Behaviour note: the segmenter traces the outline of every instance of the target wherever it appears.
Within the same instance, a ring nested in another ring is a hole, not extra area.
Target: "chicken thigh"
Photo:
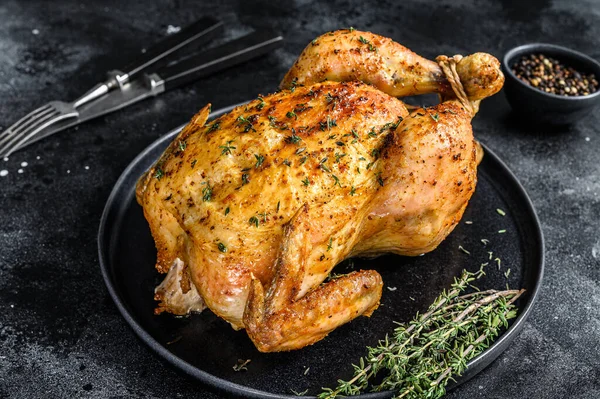
[[[180,133],[158,161],[138,182],[136,194],[157,245],[157,271],[168,274],[156,291],[157,313],[165,311],[180,315],[201,311],[206,307],[238,329],[245,329],[260,352],[296,350],[321,339],[334,329],[360,315],[369,315],[378,307],[383,283],[375,270],[363,270],[327,280],[334,266],[348,257],[391,253],[413,256],[432,251],[456,227],[475,188],[478,150],[470,125],[480,100],[497,92],[504,82],[497,59],[481,52],[467,57],[438,57],[438,63],[420,57],[387,38],[351,29],[328,33],[311,42],[282,81],[280,92],[256,99],[207,124],[210,106],[204,107]],[[437,92],[445,100],[437,106],[410,112],[397,97]]]

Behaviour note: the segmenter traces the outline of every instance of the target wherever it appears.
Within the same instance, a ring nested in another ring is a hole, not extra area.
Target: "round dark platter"
[[[352,376],[352,366],[365,352],[366,346],[373,346],[395,327],[394,321],[404,322],[412,319],[416,313],[424,311],[443,289],[448,288],[463,269],[475,271],[485,262],[490,262],[486,276],[476,283],[480,289],[524,288],[526,292],[517,303],[519,310],[518,316],[487,350],[469,362],[467,370],[450,389],[473,377],[501,354],[521,330],[536,298],[542,279],[544,263],[544,246],[541,228],[534,209],[524,189],[507,167],[491,150],[484,146],[486,155],[478,170],[478,185],[461,222],[445,241],[434,251],[419,257],[384,256],[374,259],[349,259],[335,268],[337,273],[352,268],[375,269],[381,273],[385,286],[380,306],[370,318],[361,317],[331,333],[327,338],[311,346],[293,352],[265,354],[259,353],[243,331],[235,331],[225,322],[208,311],[184,319],[166,315],[154,316],[153,288],[161,281],[161,275],[154,269],[156,250],[141,208],[135,201],[135,182],[154,163],[181,128],[177,128],[157,140],[134,159],[118,180],[108,200],[101,220],[98,239],[100,266],[109,292],[122,315],[138,336],[164,360],[211,387],[230,395],[255,398],[298,397],[293,393],[308,390],[307,395],[316,395],[325,387],[335,387],[338,378],[347,379]],[[233,371],[239,359],[251,359],[246,371]],[[383,398],[392,396],[389,392],[361,395],[365,398]],[[501,268],[489,260],[489,251],[501,260]],[[212,118],[228,111],[229,107],[213,113]],[[468,250],[470,255],[459,250],[459,245]],[[485,238],[490,241],[486,247],[480,240]],[[505,210],[505,217],[498,213],[497,209]]]

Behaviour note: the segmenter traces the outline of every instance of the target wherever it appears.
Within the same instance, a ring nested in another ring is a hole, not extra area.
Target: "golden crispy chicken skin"
[[[156,164],[139,180],[136,193],[158,248],[157,269],[168,276],[156,290],[157,313],[165,311],[181,315],[207,307],[238,330],[244,328],[260,352],[295,350],[320,340],[337,327],[361,315],[369,315],[378,307],[383,283],[375,270],[361,270],[326,282],[333,267],[349,256],[374,256],[384,253],[417,255],[434,250],[458,223],[475,188],[478,150],[470,125],[475,108],[469,105],[500,89],[503,77],[489,55],[463,58],[454,68],[461,81],[480,83],[476,90],[465,89],[468,99],[457,100],[447,88],[453,86],[433,64],[390,40],[365,32],[345,30],[329,33],[310,44],[282,82],[283,91],[261,97],[207,124],[210,106],[203,108],[174,140]],[[426,92],[439,92],[446,101],[434,107],[409,112],[401,101],[391,95],[412,95]],[[405,73],[401,94],[388,84],[378,84],[375,75],[395,61]],[[314,60],[319,60],[318,71],[330,70],[329,75],[310,72]],[[343,66],[338,56],[345,51],[349,61]],[[320,58],[313,48],[327,49]],[[374,47],[384,43],[388,47],[371,49],[365,41]],[[380,53],[377,63],[372,60],[373,52]],[[487,59],[481,69],[472,67]]]

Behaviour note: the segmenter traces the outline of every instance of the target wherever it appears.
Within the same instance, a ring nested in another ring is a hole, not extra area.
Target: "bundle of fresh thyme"
[[[454,376],[460,376],[464,371],[468,361],[479,354],[488,347],[503,327],[508,326],[508,320],[516,316],[516,309],[514,303],[525,290],[507,290],[503,291],[489,290],[463,294],[468,287],[473,287],[470,283],[485,274],[482,267],[478,272],[472,273],[465,270],[459,279],[455,279],[449,291],[445,291],[435,300],[426,313],[417,316],[409,324],[399,324],[391,337],[387,336],[377,347],[369,347],[367,355],[359,360],[359,365],[354,365],[354,377],[348,381],[339,380],[337,388],[333,389],[327,388],[317,397],[321,399],[331,399],[342,396],[356,395],[370,388],[371,391],[393,391],[396,398],[419,398],[436,399],[442,397],[446,392],[445,387]]]

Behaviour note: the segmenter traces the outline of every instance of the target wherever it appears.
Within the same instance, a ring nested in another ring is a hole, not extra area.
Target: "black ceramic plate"
[[[479,168],[477,189],[459,225],[436,250],[420,257],[383,256],[376,259],[346,261],[335,269],[341,272],[350,267],[379,270],[385,285],[380,307],[371,318],[361,317],[334,331],[325,339],[309,347],[286,353],[260,354],[243,331],[235,331],[225,322],[208,311],[186,318],[177,318],[170,315],[154,316],[153,290],[162,278],[154,269],[156,250],[141,208],[135,201],[135,182],[155,161],[180,129],[176,129],[153,143],[128,166],[116,184],[106,204],[99,231],[99,253],[101,269],[110,294],[125,319],[140,338],[164,359],[193,377],[228,394],[255,398],[296,397],[293,392],[308,391],[308,395],[318,394],[321,387],[335,387],[338,378],[348,379],[352,374],[352,366],[365,352],[365,347],[376,343],[394,328],[394,321],[409,321],[416,313],[424,311],[440,292],[449,286],[463,268],[474,271],[488,260],[490,251],[501,260],[501,269],[491,260],[486,277],[477,283],[480,288],[525,288],[528,292],[518,301],[519,315],[489,349],[468,363],[468,369],[455,385],[472,377],[494,360],[510,343],[520,331],[536,297],[541,281],[543,269],[543,239],[538,219],[526,193],[515,177],[493,152],[486,148],[486,154]],[[251,359],[246,371],[234,372],[233,367],[240,359]],[[377,393],[362,397],[389,397],[391,393]],[[471,252],[470,256],[459,250],[459,245]],[[497,212],[498,207],[506,212],[504,217]],[[485,238],[490,241],[486,247],[480,240]],[[510,276],[504,276],[510,267]]]

